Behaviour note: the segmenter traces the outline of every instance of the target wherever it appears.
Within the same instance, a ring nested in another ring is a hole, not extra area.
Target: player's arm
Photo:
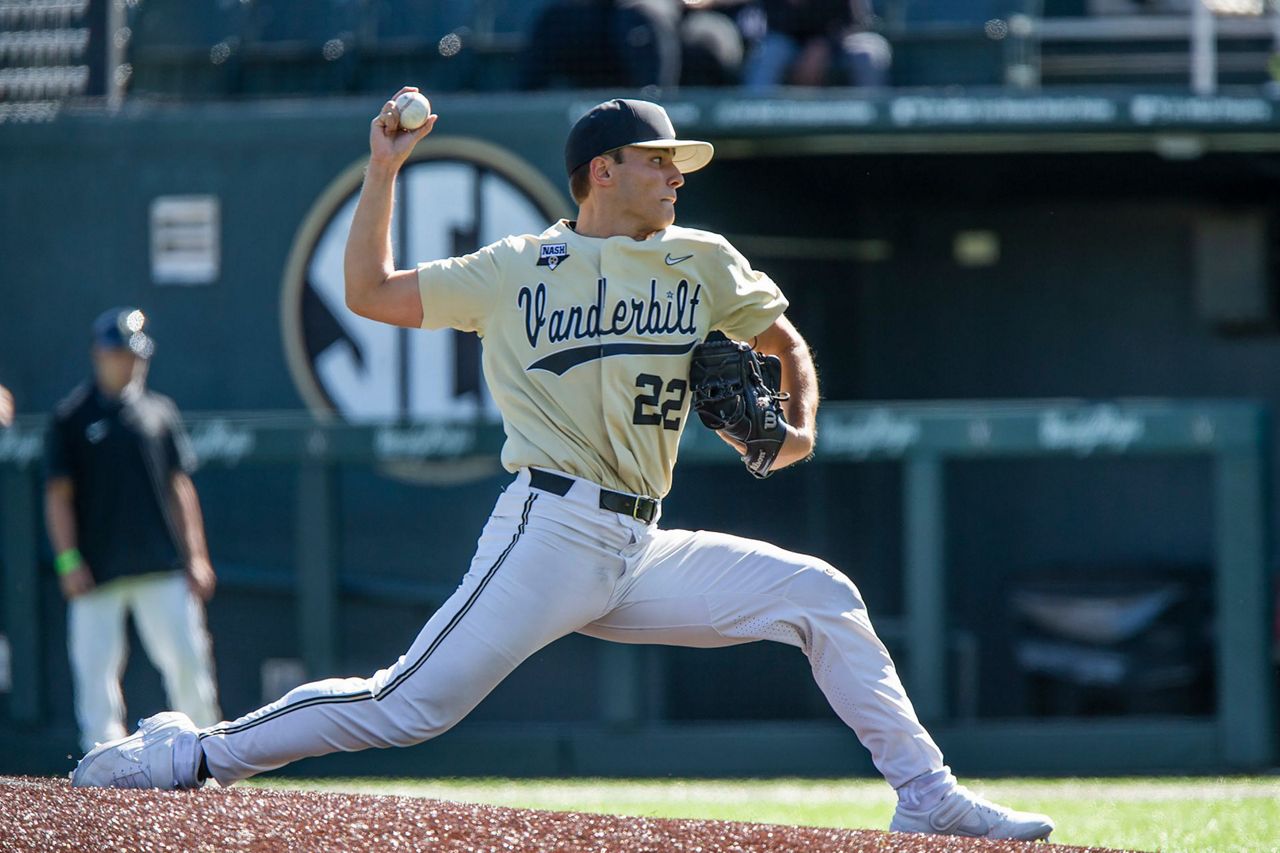
[[[46,480],[44,503],[46,525],[55,559],[55,565],[64,599],[70,600],[91,591],[95,585],[92,573],[77,552],[78,541],[76,531],[76,514],[74,506],[74,484],[69,476],[54,476]]]
[[[348,236],[344,261],[346,305],[355,313],[367,318],[398,326],[417,328],[422,325],[423,313],[416,270],[396,270],[392,253],[390,229],[396,176],[415,145],[431,131],[437,118],[434,114],[416,131],[400,130],[394,98],[385,103],[370,127],[370,159],[363,186]],[[418,89],[405,86],[395,96]]]
[[[782,468],[807,459],[813,452],[816,440],[816,414],[819,399],[817,374],[809,346],[784,314],[754,340],[753,345],[757,351],[778,356],[782,364],[782,382],[779,390],[791,396],[783,404],[787,425],[787,435],[773,468]]]
[[[182,471],[175,471],[171,476],[170,509],[185,555],[188,580],[193,592],[203,600],[207,601],[212,597],[216,584],[216,577],[209,556],[201,508],[195,487],[189,475]]]

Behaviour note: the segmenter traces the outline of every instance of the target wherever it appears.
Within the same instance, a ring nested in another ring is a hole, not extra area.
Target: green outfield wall
[[[188,412],[236,411],[303,424],[402,424],[385,441],[393,459],[348,458],[320,471],[293,464],[209,464],[196,476],[224,589],[209,610],[226,713],[241,714],[296,674],[328,666],[344,674],[372,671],[399,653],[462,571],[503,476],[488,445],[457,455],[457,436],[408,428],[444,417],[493,417],[468,336],[385,331],[341,309],[340,249],[376,102],[334,99],[189,104],[133,101],[117,113],[67,107],[49,124],[0,124],[0,373],[29,429],[87,372],[87,326],[108,305],[136,302],[151,314],[159,347],[151,382]],[[1274,237],[1280,145],[1278,103],[1249,91],[1199,99],[1172,92],[1080,92],[1050,95],[983,93],[853,97],[843,92],[763,100],[694,91],[664,100],[682,134],[712,140],[719,159],[681,190],[680,222],[723,232],[785,288],[792,317],[813,345],[828,401],[1032,400],[1250,400],[1262,413],[1280,402]],[[1078,772],[1260,766],[1275,756],[1231,753],[1220,737],[1225,662],[1204,642],[1185,654],[1190,681],[1174,690],[1101,693],[1045,684],[1024,672],[1011,595],[1029,584],[1124,576],[1186,589],[1178,631],[1216,638],[1226,612],[1214,569],[1236,498],[1214,510],[1223,472],[1208,454],[1066,454],[948,459],[908,477],[898,460],[836,453],[759,485],[728,464],[692,457],[681,464],[665,513],[670,524],[726,529],[823,556],[853,576],[942,730],[965,729],[952,751],[995,770]],[[830,713],[797,654],[764,643],[716,654],[669,649],[613,661],[600,645],[572,637],[529,662],[451,738],[408,759],[381,753],[341,768],[446,767],[459,772],[501,772],[514,752],[528,757],[527,772],[669,772],[655,756],[720,757],[724,772],[826,772],[859,765],[857,745],[833,747]],[[569,212],[559,146],[574,116],[609,93],[433,97],[441,122],[405,173],[395,227],[399,263],[458,253]],[[0,606],[0,633],[36,658],[10,661],[10,676],[35,666],[42,678],[37,694],[0,690],[0,732],[38,745],[22,754],[64,756],[74,742],[60,603],[51,575],[36,571],[37,586]],[[1259,565],[1272,566],[1273,425],[1263,419],[1252,463],[1262,538],[1242,545]],[[342,630],[300,620],[294,567],[312,557],[332,567],[342,603],[324,616]],[[5,481],[4,528],[35,529],[36,566],[46,569],[32,471]],[[911,657],[910,614],[925,606],[946,612],[946,636],[932,635],[933,665]],[[133,714],[162,705],[158,680],[137,654],[125,677]],[[921,535],[908,510],[907,491],[938,493],[947,506],[944,527]],[[932,601],[904,569],[936,552],[945,543],[946,592]],[[330,538],[299,537],[298,506],[328,494],[334,517]],[[618,672],[621,684],[663,684],[615,708],[581,672]],[[1082,720],[1098,719],[1094,750],[1048,748]],[[912,431],[890,417],[844,439],[904,440]],[[202,434],[210,453],[233,454],[245,439],[232,428]],[[650,741],[624,737],[636,714],[665,722]],[[31,450],[13,431],[0,433],[0,457]],[[1023,750],[993,755],[1010,726],[1026,737]],[[729,746],[754,726],[759,763]],[[24,551],[1,532],[6,573]],[[1104,416],[1085,431],[1127,429]],[[941,665],[953,674],[945,689],[930,680]],[[1265,632],[1268,600],[1252,630]]]

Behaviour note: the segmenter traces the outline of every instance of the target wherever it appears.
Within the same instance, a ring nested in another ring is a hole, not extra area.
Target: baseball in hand
[[[431,107],[427,98],[418,92],[407,92],[397,97],[394,103],[399,115],[399,126],[403,129],[411,131],[418,129],[424,124],[431,113]]]

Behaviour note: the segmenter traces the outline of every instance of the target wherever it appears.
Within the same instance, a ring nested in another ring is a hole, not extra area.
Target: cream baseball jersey
[[[507,439],[501,457],[508,471],[533,466],[563,471],[624,492],[661,497],[669,490],[680,437],[689,411],[688,374],[692,350],[714,328],[735,339],[749,340],[769,327],[786,309],[787,301],[771,278],[753,268],[720,234],[672,226],[641,242],[625,236],[598,238],[579,236],[563,219],[539,235],[510,236],[469,255],[423,263],[417,268],[425,328],[452,328],[477,332],[483,340],[483,367],[487,383],[503,416]]]

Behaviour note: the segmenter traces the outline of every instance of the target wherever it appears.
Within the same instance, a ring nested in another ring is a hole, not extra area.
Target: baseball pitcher
[[[472,254],[395,270],[389,236],[395,177],[416,143],[433,131],[436,115],[415,131],[401,130],[393,98],[371,122],[369,168],[349,235],[345,259],[347,305],[361,316],[401,327],[474,331],[483,340],[483,370],[505,421],[504,467],[514,475],[493,509],[462,582],[399,660],[368,678],[332,679],[302,686],[240,719],[201,729],[173,711],[143,721],[137,733],[89,752],[73,774],[76,785],[191,789],[210,777],[225,785],[312,755],[420,743],[453,727],[524,659],[571,631],[616,642],[716,647],[768,639],[801,648],[835,713],[855,732],[899,798],[891,830],[1015,839],[1044,839],[1054,828],[1050,818],[996,806],[959,785],[915,713],[854,583],[827,562],[762,542],[713,532],[661,529],[661,502],[671,483],[681,433],[693,411],[740,453],[749,471],[759,478],[809,457],[814,449],[818,385],[808,346],[784,314],[788,303],[776,284],[718,234],[674,226],[676,202],[686,176],[710,163],[714,149],[706,142],[679,139],[662,107],[640,100],[612,100],[594,107],[572,127],[565,146],[565,164],[579,216],[535,234],[509,236]]]

